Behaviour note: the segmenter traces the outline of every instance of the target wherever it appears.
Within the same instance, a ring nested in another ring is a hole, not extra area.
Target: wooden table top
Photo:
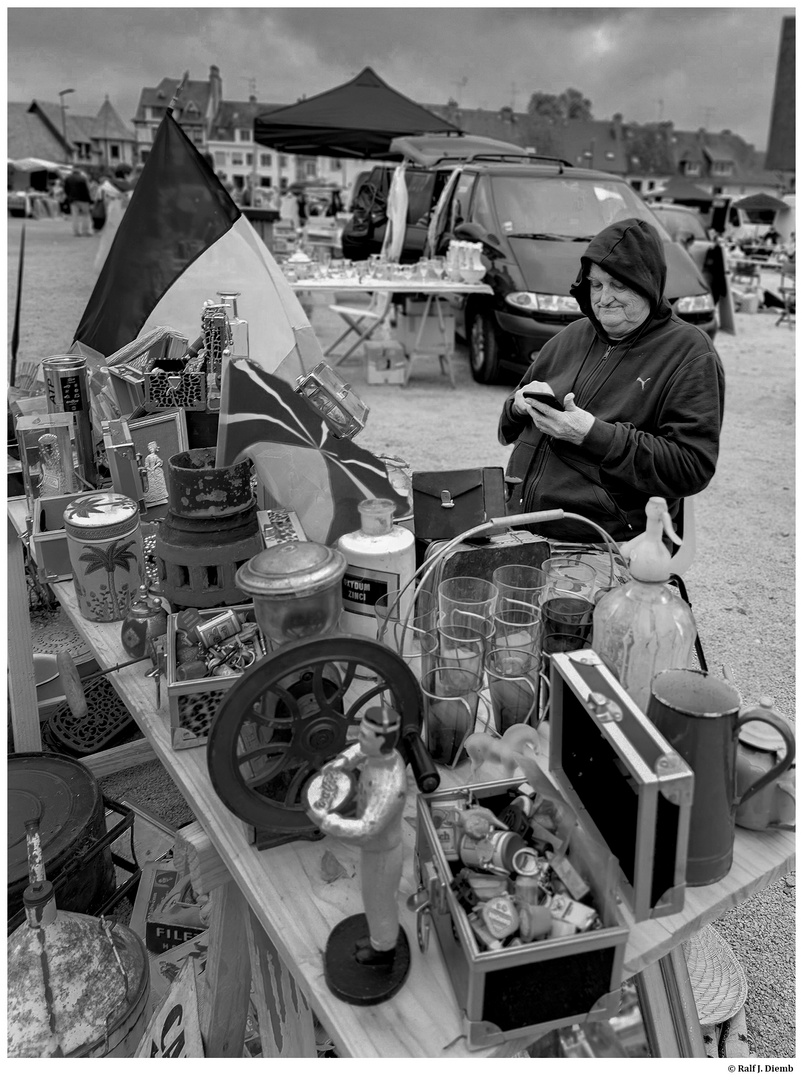
[[[491,1050],[469,1053],[462,1033],[460,1012],[433,934],[426,954],[417,949],[415,921],[402,899],[416,890],[413,863],[416,785],[411,781],[404,827],[405,855],[401,892],[400,917],[411,943],[412,968],[404,988],[386,1004],[356,1009],[334,998],[325,985],[321,958],[331,929],[344,917],[361,910],[358,850],[331,838],[319,843],[300,841],[260,852],[248,842],[246,825],[225,808],[214,792],[208,776],[205,747],[176,751],[171,748],[167,696],[163,685],[161,709],[156,710],[154,682],[143,678],[144,667],[134,666],[108,676],[181,791],[325,1028],[336,1038],[341,1053],[362,1057],[462,1057],[511,1056],[530,1043],[532,1038],[515,1039]],[[714,885],[687,889],[683,913],[632,927],[626,950],[624,976],[631,976],[656,961],[714,919],[772,883],[794,865],[795,838],[788,832],[755,833],[737,828],[733,868],[726,878]],[[120,641],[119,624],[89,623],[79,614],[72,581],[52,585],[58,599],[104,668],[127,659]],[[348,875],[330,883],[322,875],[321,859],[327,849],[338,859]],[[454,786],[445,775],[442,787]],[[466,780],[454,773],[455,784]]]

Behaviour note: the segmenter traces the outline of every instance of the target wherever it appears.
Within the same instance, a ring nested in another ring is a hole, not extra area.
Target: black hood
[[[656,229],[646,221],[632,218],[611,224],[594,237],[581,258],[581,268],[577,279],[569,290],[577,301],[583,314],[590,319],[599,335],[608,340],[607,335],[593,313],[589,295],[588,274],[591,263],[596,264],[617,279],[647,298],[650,304],[650,320],[657,315],[663,318],[671,315],[671,309],[664,297],[667,269],[663,242]]]

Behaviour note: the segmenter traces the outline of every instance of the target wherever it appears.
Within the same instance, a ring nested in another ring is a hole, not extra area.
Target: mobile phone
[[[525,391],[522,392],[524,397],[537,401],[540,403],[545,404],[558,411],[565,411],[564,406],[554,395],[544,392]]]

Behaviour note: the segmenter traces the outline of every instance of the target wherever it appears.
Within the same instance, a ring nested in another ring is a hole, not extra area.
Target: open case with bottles
[[[492,950],[482,948],[457,895],[456,875],[461,865],[443,839],[440,810],[463,796],[495,813],[521,787],[522,777],[443,790],[418,797],[416,871],[426,902],[419,906],[419,945],[426,947],[429,925],[433,929],[464,1018],[464,1029],[470,1049],[485,1048],[522,1035],[539,1036],[557,1027],[611,1018],[618,1006],[629,923],[681,911],[685,896],[685,866],[694,774],[629,698],[591,649],[551,657],[549,727],[549,769],[551,778],[579,820],[571,836],[567,856],[588,887],[599,918],[593,928],[567,936],[511,944]],[[621,901],[631,910],[628,917],[620,907]]]

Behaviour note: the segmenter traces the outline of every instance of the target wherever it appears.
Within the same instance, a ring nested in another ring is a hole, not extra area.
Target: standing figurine
[[[168,501],[168,495],[162,459],[158,456],[159,445],[153,441],[148,443],[149,452],[145,459],[145,465],[148,481],[148,487],[143,499],[147,507],[159,505]]]
[[[39,493],[41,497],[65,494],[66,479],[62,465],[57,436],[51,433],[45,433],[37,440],[40,448],[40,463],[41,473],[39,481]]]
[[[371,1005],[388,999],[400,989],[410,967],[409,941],[399,924],[397,894],[402,872],[403,851],[401,826],[406,796],[406,766],[397,748],[400,731],[400,716],[389,707],[368,708],[359,728],[359,739],[320,770],[320,797],[309,799],[308,813],[326,833],[361,846],[361,885],[364,913],[351,916],[335,926],[328,940],[325,958],[326,984],[337,997],[352,1004]],[[349,817],[328,809],[338,787],[336,773],[350,773],[359,770],[355,816]]]

